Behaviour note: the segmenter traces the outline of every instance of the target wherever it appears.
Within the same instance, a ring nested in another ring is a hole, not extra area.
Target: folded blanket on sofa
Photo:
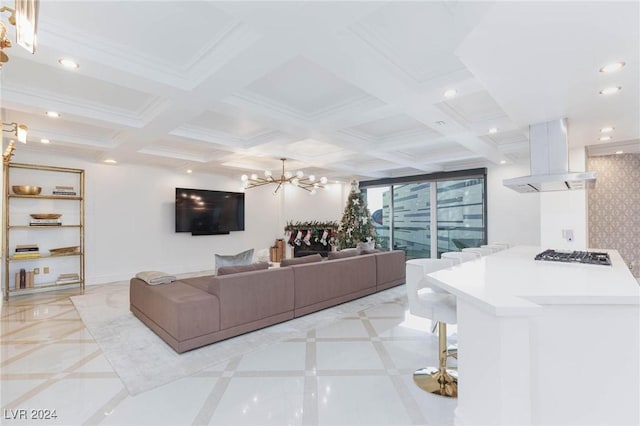
[[[163,284],[170,283],[176,280],[176,278],[174,275],[170,275],[166,273],[158,271],[143,271],[136,274],[136,278],[140,279],[151,285]]]

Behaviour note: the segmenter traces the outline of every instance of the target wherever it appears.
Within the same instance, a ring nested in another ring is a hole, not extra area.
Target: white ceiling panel
[[[281,157],[286,157],[288,166],[346,180],[408,175],[516,162],[528,164],[528,125],[565,117],[569,120],[570,148],[599,144],[601,126],[615,127],[606,145],[640,140],[640,6],[639,2],[571,1],[471,2],[466,1],[374,2],[276,2],[142,1],[41,1],[37,51],[33,56],[16,45],[3,50],[11,59],[0,69],[2,121],[25,123],[30,129],[28,145],[17,148],[48,152],[57,148],[70,157],[101,161],[110,156],[121,162],[240,175],[246,171],[279,170]],[[598,69],[617,59],[626,63],[618,73],[602,74]],[[59,67],[58,58],[70,56],[81,64],[74,72]],[[619,94],[605,98],[597,93],[611,84],[623,87]],[[58,110],[63,116],[56,121],[44,117],[45,110]],[[442,93],[448,88],[457,89],[459,96],[445,100]],[[50,145],[39,144],[40,137],[52,140]],[[14,28],[9,26],[9,37],[14,40]]]
[[[248,90],[262,97],[266,100],[281,104],[297,113],[312,116],[337,108],[362,99],[368,95],[353,85],[343,81],[322,67],[303,57],[296,57],[249,85]]]

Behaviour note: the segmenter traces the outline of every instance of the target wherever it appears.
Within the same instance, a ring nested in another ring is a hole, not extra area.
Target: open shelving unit
[[[85,228],[84,224],[85,208],[84,203],[85,177],[84,170],[64,167],[5,162],[3,177],[4,188],[3,215],[4,245],[3,249],[4,263],[3,286],[5,300],[9,300],[10,296],[78,286],[83,293],[85,286]],[[62,265],[67,272],[77,273],[78,279],[61,283],[57,279],[45,277],[46,273],[34,275],[34,287],[21,288],[16,280],[16,269],[32,269],[32,272],[54,268],[57,262],[68,262]],[[52,253],[40,253],[36,256],[25,258],[14,258],[13,253],[17,244],[28,242],[38,242],[38,248],[41,240],[51,244],[55,241],[65,241],[78,249],[70,252]],[[29,212],[35,213],[39,210],[61,209],[71,217],[70,223],[53,226],[35,226],[26,222]],[[22,173],[23,178],[35,182],[35,186],[43,187],[40,195],[23,195],[12,193],[12,186],[16,173]],[[71,183],[76,190],[76,195],[52,195],[54,185],[60,180],[67,184]],[[71,259],[77,257],[77,263]]]

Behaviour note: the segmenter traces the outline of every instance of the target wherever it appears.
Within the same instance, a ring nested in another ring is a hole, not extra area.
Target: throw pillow
[[[263,270],[268,269],[268,262],[260,262],[248,265],[230,266],[225,266],[218,268],[217,276],[219,276],[232,274],[259,270]]]
[[[356,249],[347,249],[335,252],[330,252],[328,255],[328,260],[331,260],[347,258],[357,256],[360,252]]]
[[[248,265],[252,263],[254,249],[250,249],[234,255],[223,255],[215,254],[215,273],[217,276],[219,267],[228,266],[233,266]]]
[[[357,249],[361,250],[359,251],[365,250],[370,251],[375,249],[375,241],[370,241],[366,242],[359,242],[357,245]]]
[[[283,267],[311,263],[318,262],[322,261],[322,256],[319,254],[310,255],[291,259],[284,259],[280,262],[280,266]]]

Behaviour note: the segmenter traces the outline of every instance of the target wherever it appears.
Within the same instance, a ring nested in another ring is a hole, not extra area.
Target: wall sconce
[[[17,43],[28,51],[33,54],[36,47],[37,24],[39,5],[39,0],[16,0],[15,3],[16,8],[14,9],[5,6],[0,8],[0,13],[9,11],[10,15],[8,20],[11,25],[16,26],[16,35]],[[0,67],[10,59],[2,50],[13,46],[7,35],[7,29],[4,23],[0,22]]]
[[[27,140],[28,127],[25,125],[16,123],[15,121],[11,123],[2,123],[2,131],[11,133],[16,136],[19,142],[26,144]],[[6,130],[5,127],[9,127]]]

